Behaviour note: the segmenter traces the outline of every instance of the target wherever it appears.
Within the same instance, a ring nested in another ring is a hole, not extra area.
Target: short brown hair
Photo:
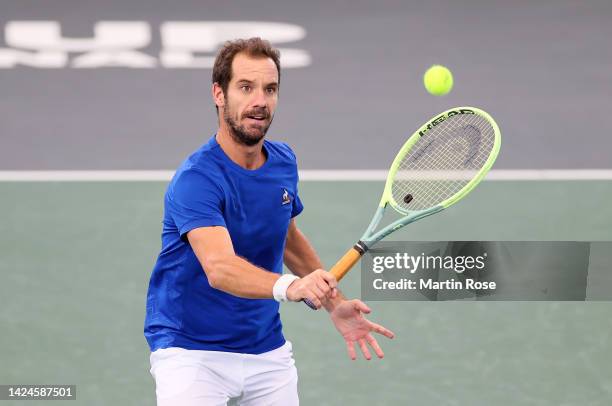
[[[244,52],[251,56],[257,56],[266,57],[272,59],[276,66],[280,84],[280,54],[279,50],[272,47],[269,41],[257,37],[246,39],[239,39],[232,41],[227,41],[219,51],[216,57],[212,74],[212,82],[220,85],[225,95],[226,94],[232,73],[232,62],[237,53]]]

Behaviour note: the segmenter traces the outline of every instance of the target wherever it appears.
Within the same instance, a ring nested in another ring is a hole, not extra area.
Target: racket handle
[[[317,310],[316,306],[308,299],[305,299],[307,298],[301,300],[309,307],[313,310]]]
[[[361,257],[365,251],[356,249],[361,248],[356,245],[348,250],[340,260],[331,268],[329,272],[335,277],[337,281],[341,280]]]
[[[349,271],[365,252],[367,248],[360,240],[354,247],[350,248],[338,262],[331,268],[329,272],[335,277],[337,281],[340,281],[344,276]],[[303,302],[309,307],[314,310],[317,310],[315,305],[308,299],[302,299]]]

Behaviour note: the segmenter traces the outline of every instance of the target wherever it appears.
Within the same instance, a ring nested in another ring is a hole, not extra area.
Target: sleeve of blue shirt
[[[299,197],[297,190],[297,184],[296,187],[296,193],[295,198],[292,203],[292,212],[291,217],[293,218],[300,214],[303,210],[303,205]]]
[[[286,148],[292,158],[295,165],[295,169],[296,173],[295,178],[295,197],[292,203],[292,212],[291,217],[294,218],[302,212],[304,208],[298,193],[298,189],[299,177],[297,173],[297,159],[295,154],[289,145],[284,143],[280,143]]]
[[[181,239],[185,240],[187,233],[195,228],[211,226],[221,226],[226,227],[223,211],[224,194],[219,185],[207,174],[197,169],[192,168],[182,171],[174,181],[168,193],[168,202],[167,209],[180,233]]]

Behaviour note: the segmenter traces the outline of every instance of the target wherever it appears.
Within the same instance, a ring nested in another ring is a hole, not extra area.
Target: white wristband
[[[286,294],[288,288],[291,283],[296,280],[300,278],[298,276],[290,274],[283,274],[275,283],[273,287],[273,296],[276,301],[280,302],[284,302],[288,301]]]

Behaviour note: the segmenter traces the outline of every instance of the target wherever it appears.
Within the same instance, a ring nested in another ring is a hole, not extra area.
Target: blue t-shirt
[[[239,166],[226,155],[214,137],[182,163],[169,185],[165,195],[162,241],[162,248],[151,275],[148,292],[144,333],[151,350],[170,347],[257,354],[272,350],[284,344],[278,304],[274,299],[249,299],[241,298],[210,287],[204,271],[187,240],[186,233],[196,228],[210,226],[223,226],[228,230],[236,255],[241,256],[253,264],[269,271],[281,274],[286,237],[291,218],[299,214],[303,209],[297,190],[298,177],[296,159],[291,149],[284,143],[264,141],[263,147],[267,157],[266,162],[257,170],[248,170]]]

